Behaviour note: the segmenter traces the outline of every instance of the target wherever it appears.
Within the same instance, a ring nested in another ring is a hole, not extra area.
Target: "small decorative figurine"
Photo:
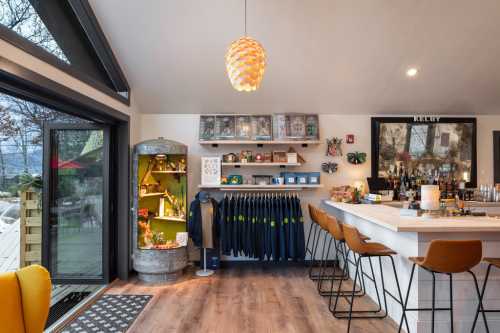
[[[263,162],[264,159],[262,154],[261,153],[257,153],[255,156],[255,162]]]
[[[365,163],[366,161],[367,154],[363,152],[359,152],[355,151],[357,152],[352,152],[347,154],[347,159],[350,164],[354,164],[356,165]]]
[[[336,172],[338,168],[338,164],[333,162],[324,162],[326,163],[322,163],[321,168],[322,166],[322,171],[327,173],[332,174]]]
[[[346,143],[349,144],[354,144],[355,138],[354,134],[349,134],[347,135],[346,136]]]
[[[342,139],[335,137],[331,138],[333,139],[326,139],[327,143],[327,147],[326,156],[330,156],[334,157],[339,156],[343,156],[341,145],[342,143]]]
[[[223,162],[228,163],[233,163],[237,162],[237,158],[236,154],[233,153],[223,154]]]

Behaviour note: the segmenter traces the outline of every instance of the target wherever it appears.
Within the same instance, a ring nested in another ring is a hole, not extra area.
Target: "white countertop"
[[[381,226],[396,232],[500,232],[500,219],[491,217],[471,217],[473,216],[461,217],[428,218],[422,217],[406,217],[400,216],[400,209],[380,204],[350,204],[325,200],[325,204]]]

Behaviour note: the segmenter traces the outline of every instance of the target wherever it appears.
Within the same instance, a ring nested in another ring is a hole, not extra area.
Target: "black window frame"
[[[99,123],[109,125],[111,130],[110,163],[111,176],[110,181],[110,220],[109,241],[111,245],[109,251],[111,264],[109,280],[113,280],[116,277],[123,280],[128,279],[131,269],[130,245],[131,241],[130,220],[130,117],[126,114],[99,102],[89,97],[45,77],[5,58],[0,55],[0,91],[7,94],[52,108],[58,111],[63,112]]]
[[[103,73],[113,85],[115,89],[110,88],[108,85],[89,75],[60,59],[48,51],[30,41],[7,27],[0,24],[0,38],[12,45],[49,64],[126,105],[130,105],[130,101],[131,89],[121,68],[97,20],[88,0],[67,0],[66,4],[55,0],[52,5],[56,6],[69,5],[74,15],[71,19],[71,23],[79,26],[85,33],[87,40],[82,42],[90,45],[97,56],[99,62],[103,69]]]

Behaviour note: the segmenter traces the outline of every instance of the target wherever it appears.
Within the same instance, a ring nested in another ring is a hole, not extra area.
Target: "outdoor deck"
[[[19,268],[20,244],[20,226],[19,222],[10,225],[6,225],[6,227],[2,233],[0,233],[0,273],[5,272],[14,271]]]

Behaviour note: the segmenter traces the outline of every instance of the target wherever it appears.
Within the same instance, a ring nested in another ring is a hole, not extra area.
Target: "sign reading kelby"
[[[414,123],[415,122],[439,122],[441,117],[435,116],[413,116]]]

